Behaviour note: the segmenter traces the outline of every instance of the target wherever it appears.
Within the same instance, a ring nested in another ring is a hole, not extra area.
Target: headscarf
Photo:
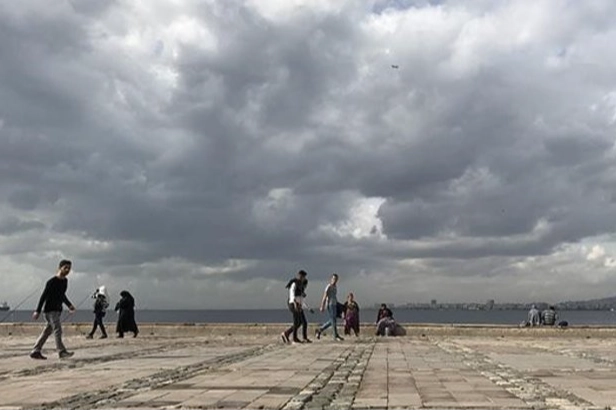
[[[120,292],[121,297],[125,299],[131,303],[129,304],[134,306],[134,299],[133,297],[128,291],[124,290]]]

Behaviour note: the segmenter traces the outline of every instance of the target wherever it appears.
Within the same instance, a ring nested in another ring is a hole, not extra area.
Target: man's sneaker
[[[99,337],[99,339],[105,339],[109,337],[106,335],[101,335],[103,336]]]
[[[65,350],[59,353],[59,358],[62,359],[69,358],[73,356],[74,354],[74,352],[70,352]]]
[[[336,336],[335,339],[337,341],[344,341],[344,338],[340,337],[341,336]]]
[[[87,336],[86,334],[86,339],[93,339],[93,335],[89,334]]]
[[[302,344],[302,341],[298,339],[293,339],[292,342],[294,344]]]
[[[306,343],[312,343],[312,341],[310,339],[306,338],[301,342]]]
[[[285,333],[283,332],[281,335],[281,339],[283,342],[283,343],[287,344],[289,343],[289,339]]]
[[[45,360],[48,358],[44,356],[43,356],[41,352],[33,352],[30,354],[30,358],[40,360]]]
[[[321,331],[317,329],[316,331],[315,329],[315,335],[317,340],[319,340],[321,337]]]

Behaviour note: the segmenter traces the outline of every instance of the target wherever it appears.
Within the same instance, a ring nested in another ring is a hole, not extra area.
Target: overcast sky
[[[226,1],[66,0],[49,5],[45,0],[0,1],[0,299],[15,305],[52,276],[61,257],[74,260],[68,295],[76,304],[99,285],[107,285],[114,299],[122,288],[132,291],[140,308],[284,308],[286,281],[301,267],[309,273],[308,301],[316,306],[330,273],[340,273],[340,296],[354,290],[360,304],[444,301],[556,301],[616,296],[616,53],[616,2],[609,0],[430,1],[394,0],[232,0]],[[34,296],[23,308],[34,308]]]

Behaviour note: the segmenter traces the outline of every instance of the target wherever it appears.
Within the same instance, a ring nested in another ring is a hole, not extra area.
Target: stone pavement
[[[414,335],[382,338],[371,337],[349,338],[337,344],[326,337],[312,344],[284,345],[273,336],[253,335],[223,335],[165,337],[149,336],[123,339],[87,340],[81,336],[69,335],[65,343],[77,353],[69,360],[59,360],[52,350],[52,339],[46,344],[47,361],[33,361],[27,356],[35,336],[0,336],[0,407],[38,409],[158,409],[420,409],[607,409],[616,405],[616,342],[610,338],[580,337],[549,338],[533,336],[520,337],[450,336]]]

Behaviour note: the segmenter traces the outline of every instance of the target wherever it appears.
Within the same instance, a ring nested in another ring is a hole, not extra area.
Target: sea
[[[136,319],[138,323],[188,323],[291,323],[291,315],[288,310],[278,309],[240,309],[218,310],[145,310],[136,310]],[[394,309],[394,318],[401,323],[469,324],[489,324],[518,325],[527,319],[527,310],[492,310],[488,311],[476,310],[432,310]],[[616,311],[597,311],[585,310],[583,311],[559,311],[559,320],[565,320],[571,325],[616,325]],[[31,316],[33,311],[17,310],[18,311],[0,312],[0,323],[13,322],[33,322]],[[62,318],[63,322],[91,322],[93,318],[92,310],[78,310],[73,314],[64,311]],[[377,309],[362,309],[360,313],[360,322],[369,323],[376,321]],[[326,320],[326,313],[317,312],[311,313],[307,312],[307,320],[311,323],[319,323]],[[113,322],[117,320],[117,314],[109,310],[104,322]]]

